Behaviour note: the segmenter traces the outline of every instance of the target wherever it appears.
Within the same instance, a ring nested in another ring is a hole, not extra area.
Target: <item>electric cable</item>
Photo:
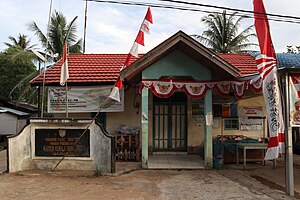
[[[197,8],[191,7],[186,7],[174,5],[164,4],[151,3],[141,2],[124,1],[108,0],[83,0],[85,1],[89,1],[99,3],[119,4],[123,5],[134,6],[149,6],[157,8],[169,9],[187,11],[199,12],[210,13],[220,14],[223,12],[217,11],[205,10]],[[291,23],[300,24],[300,17],[290,16],[286,15],[272,14],[267,13],[266,15],[269,16],[269,21],[283,22],[287,23]],[[219,6],[213,6],[213,8],[218,9],[228,9],[228,10],[237,12],[236,16],[242,16],[246,18],[254,18],[254,16],[253,15],[249,15],[249,13],[253,14],[254,12],[253,11],[223,7]],[[203,4],[204,7],[208,7],[212,8],[212,5],[207,5]],[[233,13],[231,13],[226,13],[226,15],[229,15]],[[240,14],[240,12],[247,13],[245,14]],[[163,1],[167,1],[165,0],[160,0]],[[183,3],[187,3],[189,2],[185,2]],[[172,2],[171,0],[169,1]],[[178,2],[180,1],[175,1]],[[261,14],[263,13],[258,13]]]

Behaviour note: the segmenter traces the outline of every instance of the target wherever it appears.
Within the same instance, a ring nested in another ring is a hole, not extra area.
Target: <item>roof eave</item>
[[[181,48],[186,48],[190,47],[188,51],[192,51],[200,56],[205,58],[210,62],[219,67],[234,77],[239,77],[241,71],[235,67],[201,44],[183,32],[181,30],[166,40],[150,51],[130,65],[130,67],[124,69],[120,74],[121,80],[130,79],[146,68],[152,64],[160,58],[167,54],[176,48],[182,50]]]

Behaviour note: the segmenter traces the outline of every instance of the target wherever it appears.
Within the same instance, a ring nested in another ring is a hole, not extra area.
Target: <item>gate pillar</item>
[[[142,127],[142,168],[148,168],[148,93],[148,88],[143,88],[142,93],[142,100],[141,98],[142,104],[142,113],[141,117]]]
[[[204,136],[204,159],[205,167],[208,168],[212,168],[213,166],[213,155],[212,151],[213,147],[212,134],[213,117],[212,112],[212,92],[211,90],[207,91],[207,92],[205,96],[204,103],[204,113],[205,117]]]

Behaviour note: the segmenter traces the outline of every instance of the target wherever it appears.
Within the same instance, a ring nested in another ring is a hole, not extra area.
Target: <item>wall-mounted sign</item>
[[[264,115],[263,111],[263,107],[261,106],[242,106],[241,105],[240,110],[239,116],[248,117],[263,117]]]
[[[113,86],[84,87],[76,86],[69,86],[66,95],[65,87],[49,87],[48,92],[48,113],[66,113],[66,109],[68,106],[68,112],[71,113],[94,112],[98,112],[101,106],[101,112],[120,112],[124,111],[124,89],[120,90],[120,95],[121,101],[117,102],[110,99],[107,99],[110,92]],[[68,104],[66,104],[66,96],[68,99]]]
[[[263,131],[263,120],[265,119],[261,118],[253,118],[243,117],[239,117],[240,129],[242,131]]]
[[[74,147],[74,143],[78,140],[82,133],[83,133],[84,129],[35,129],[35,156],[56,157],[61,157],[65,155],[70,150],[69,157],[90,157],[90,132],[88,129],[86,132],[76,145]]]

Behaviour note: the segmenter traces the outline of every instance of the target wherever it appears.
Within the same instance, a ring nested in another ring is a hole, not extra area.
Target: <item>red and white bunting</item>
[[[239,99],[241,99],[245,94],[246,89],[248,89],[248,85],[247,82],[234,82],[230,83],[232,84],[235,96]]]
[[[209,88],[204,84],[206,83],[188,83],[183,85],[185,86],[183,87],[186,94],[192,98],[199,98],[203,97],[203,94],[205,94]]]
[[[185,91],[186,95],[192,98],[201,98],[205,95],[208,90],[217,89],[221,95],[226,96],[230,95],[232,93],[239,99],[243,98],[249,86],[250,81],[233,80],[231,81],[206,81],[208,82],[200,81],[197,82],[193,81],[187,81],[185,82],[173,80],[164,81],[144,79],[142,82],[141,88],[146,87],[151,89],[154,94],[158,97],[163,98],[167,98],[171,96],[175,91],[180,90]],[[142,91],[141,89],[138,91]],[[256,92],[255,90],[252,91]]]
[[[269,132],[270,138],[268,144],[268,148],[266,153],[265,160],[270,160],[278,158],[279,153],[284,153],[284,125],[282,107],[281,97],[279,87],[277,73],[277,69],[276,58],[274,48],[272,43],[267,15],[265,10],[264,5],[262,0],[254,0],[254,9],[255,27],[261,51],[261,55],[256,58],[257,67],[263,81],[263,93],[265,101],[269,128]]]

